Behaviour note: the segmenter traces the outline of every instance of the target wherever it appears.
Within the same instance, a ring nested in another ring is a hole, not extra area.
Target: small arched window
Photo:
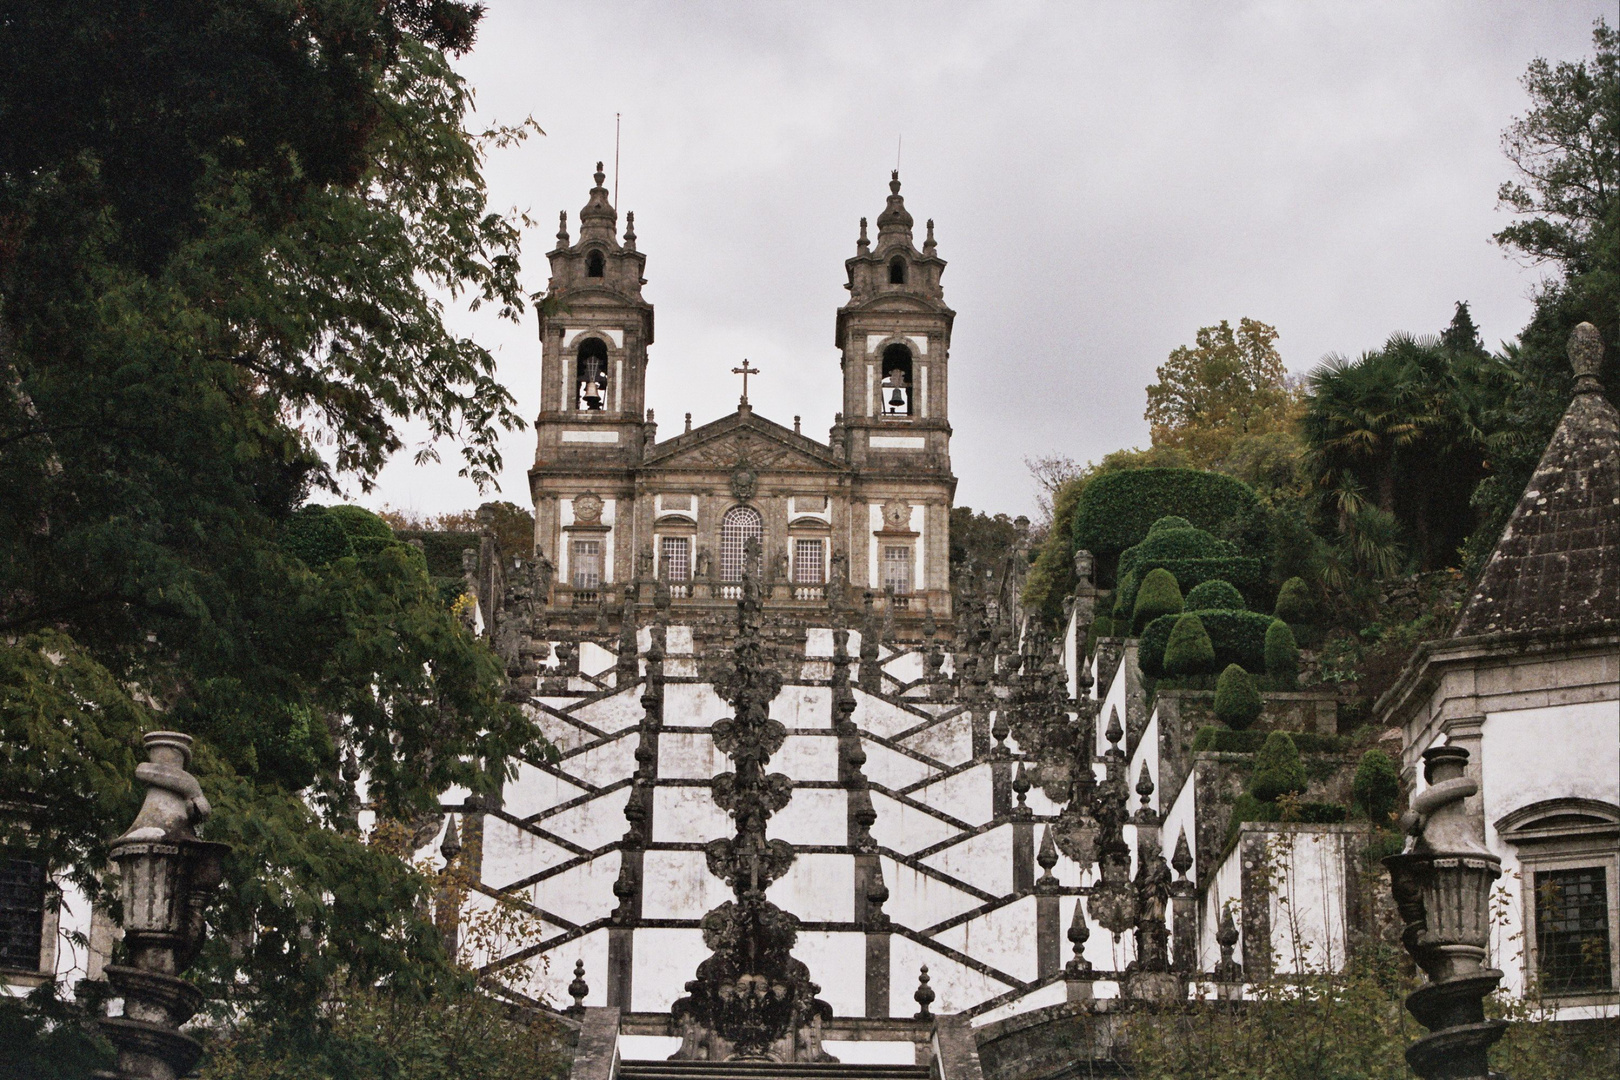
[[[763,536],[763,519],[758,510],[748,506],[734,506],[726,512],[722,520],[720,551],[720,569],[722,582],[737,582],[742,579],[749,539],[760,541]]]
[[[913,361],[910,349],[904,345],[896,343],[885,348],[883,355],[880,411],[883,416],[900,417],[913,415]]]
[[[889,263],[889,283],[894,284],[905,284],[907,280],[907,269],[904,259],[896,255]]]
[[[584,340],[578,347],[576,363],[576,410],[599,411],[604,410],[609,386],[607,346],[600,338],[591,337]]]
[[[605,259],[603,253],[598,250],[593,250],[586,256],[586,272],[588,277],[599,278],[604,277]]]

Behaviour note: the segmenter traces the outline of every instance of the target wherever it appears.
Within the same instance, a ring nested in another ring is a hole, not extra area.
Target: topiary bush
[[[1170,560],[1235,557],[1238,553],[1234,546],[1217,538],[1206,530],[1192,527],[1166,527],[1153,530],[1139,543],[1121,553],[1118,564],[1118,571],[1122,576],[1134,570],[1143,575],[1148,567]]]
[[[1203,582],[1194,587],[1186,594],[1184,608],[1189,611],[1216,610],[1246,610],[1246,601],[1237,588],[1225,580],[1216,579]]]
[[[397,541],[392,529],[377,515],[362,507],[351,505],[337,505],[328,508],[328,512],[347,535],[356,555],[372,555]]]
[[[1246,753],[1257,753],[1270,732],[1250,730],[1237,731],[1211,724],[1200,727],[1194,738],[1192,749],[1196,751],[1212,751]],[[1350,739],[1346,736],[1328,735],[1312,732],[1291,732],[1290,736],[1301,754],[1337,754],[1343,752]],[[1330,762],[1331,767],[1336,770],[1337,762]]]
[[[1254,674],[1265,673],[1264,648],[1265,636],[1273,619],[1257,612],[1239,611],[1198,611],[1197,615],[1215,650],[1215,662],[1209,671],[1235,662]],[[1164,666],[1166,647],[1177,620],[1182,616],[1163,616],[1149,624],[1140,635],[1138,662],[1143,674],[1156,678],[1168,673]]]
[[[326,566],[337,559],[354,555],[354,549],[347,532],[328,506],[308,505],[295,512],[283,527],[281,546],[286,552],[312,567]]]
[[[1210,638],[1198,616],[1189,614],[1165,616],[1155,621],[1155,625],[1166,620],[1174,620],[1174,625],[1162,652],[1164,673],[1174,675],[1195,674],[1212,670],[1215,663],[1215,652]]]
[[[1394,762],[1384,751],[1375,748],[1369,750],[1362,756],[1353,779],[1352,790],[1356,803],[1370,821],[1385,826],[1393,817],[1399,800],[1399,778]]]
[[[1162,569],[1154,569],[1145,576],[1137,592],[1131,619],[1132,633],[1138,633],[1151,621],[1162,616],[1177,614],[1183,610],[1183,601],[1180,589],[1173,575]]]
[[[1255,769],[1249,784],[1249,793],[1261,801],[1274,803],[1284,795],[1300,795],[1306,790],[1307,775],[1296,744],[1287,732],[1275,731],[1270,733],[1256,756]]]
[[[1271,623],[1264,638],[1264,660],[1266,673],[1271,679],[1275,688],[1281,690],[1294,690],[1298,687],[1299,649],[1291,629],[1285,621],[1277,617]]]
[[[1222,672],[1217,682],[1213,707],[1216,718],[1232,730],[1244,730],[1251,726],[1261,713],[1264,703],[1253,677],[1238,664],[1230,664]]]
[[[1133,545],[1140,543],[1154,523],[1171,513],[1202,529],[1214,529],[1259,501],[1253,489],[1241,481],[1222,474],[1191,469],[1149,468],[1108,473],[1087,482],[1076,505],[1071,531],[1072,547],[1091,551],[1104,564]]]
[[[1173,515],[1167,515],[1156,520],[1149,528],[1147,535],[1151,536],[1155,533],[1167,530],[1194,528],[1193,524],[1184,517]]]
[[[1315,599],[1307,583],[1300,577],[1291,577],[1283,583],[1279,590],[1274,611],[1276,617],[1292,624],[1307,622],[1315,612]]]

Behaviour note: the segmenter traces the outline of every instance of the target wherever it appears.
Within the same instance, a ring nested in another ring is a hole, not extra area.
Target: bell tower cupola
[[[948,369],[950,337],[955,313],[944,302],[940,281],[946,262],[937,256],[933,220],[928,221],[921,251],[915,245],[912,216],[905,206],[898,170],[892,172],[886,206],[878,217],[876,245],[869,239],[866,218],[861,220],[856,255],[846,261],[848,301],[837,313],[835,342],[841,353],[844,390],[844,427],[849,459],[853,465],[949,474]]]
[[[542,350],[541,412],[537,420],[537,465],[565,462],[630,465],[640,460],[646,431],[645,372],[654,326],[652,305],[643,299],[645,256],[637,250],[633,213],[627,214],[622,240],[618,234],[618,213],[604,184],[603,164],[598,161],[588,200],[579,213],[579,237],[571,242],[566,212],[561,214],[556,246],[549,254],[551,277],[539,321]]]

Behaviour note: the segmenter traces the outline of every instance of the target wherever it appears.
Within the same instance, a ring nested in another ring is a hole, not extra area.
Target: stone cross
[[[756,368],[750,368],[748,359],[745,358],[741,366],[732,369],[732,373],[742,375],[743,379],[741,402],[746,404],[748,400],[747,388],[748,386],[748,377],[753,374],[757,374],[761,371]]]

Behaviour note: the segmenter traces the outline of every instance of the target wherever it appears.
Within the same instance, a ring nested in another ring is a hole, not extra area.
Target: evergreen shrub
[[[1215,610],[1244,610],[1246,606],[1245,599],[1236,587],[1223,579],[1214,579],[1200,583],[1186,594],[1184,608],[1190,611]]]
[[[1279,590],[1274,611],[1275,616],[1292,625],[1308,621],[1315,612],[1315,599],[1307,583],[1301,577],[1291,577],[1285,581]]]
[[[1264,641],[1264,659],[1266,674],[1270,676],[1276,689],[1283,690],[1295,690],[1298,684],[1299,649],[1291,629],[1284,620],[1278,618],[1273,620],[1267,630]]]
[[[1368,750],[1361,758],[1352,782],[1352,790],[1356,803],[1371,822],[1384,826],[1390,821],[1398,805],[1399,793],[1399,778],[1394,762],[1383,750],[1374,748]]]
[[[1193,751],[1212,751],[1236,753],[1257,753],[1271,732],[1252,730],[1237,731],[1211,724],[1201,727],[1195,735],[1192,747]],[[1290,736],[1302,754],[1335,754],[1343,752],[1349,741],[1348,737],[1307,732],[1291,732]]]
[[[1164,569],[1154,569],[1145,576],[1137,593],[1132,613],[1131,626],[1133,633],[1138,633],[1150,622],[1158,617],[1180,613],[1183,609],[1182,595],[1174,576]]]
[[[1094,618],[1090,634],[1091,639],[1097,639],[1114,635],[1113,619],[1105,615]]]
[[[1190,529],[1195,527],[1190,521],[1183,517],[1172,515],[1168,515],[1157,519],[1149,529],[1147,535],[1151,536],[1155,533],[1167,530],[1184,529]]]
[[[1272,621],[1271,617],[1256,612],[1240,611],[1198,611],[1197,615],[1215,650],[1215,667],[1235,663],[1256,674],[1265,673],[1264,650],[1265,637]],[[1163,616],[1150,623],[1140,635],[1138,662],[1144,674],[1155,678],[1171,672],[1165,667],[1166,646],[1177,620],[1184,616]]]
[[[1192,469],[1150,468],[1107,473],[1087,482],[1076,505],[1071,532],[1074,549],[1087,549],[1104,562],[1143,540],[1154,523],[1168,514],[1176,514],[1198,528],[1214,529],[1259,501],[1251,486],[1223,474]]]
[[[1249,793],[1261,801],[1274,803],[1284,795],[1299,795],[1305,791],[1307,784],[1306,772],[1296,744],[1287,732],[1276,731],[1269,733],[1256,757],[1255,770],[1250,780]]]
[[[1189,614],[1179,616],[1167,615],[1155,621],[1154,626],[1168,620],[1175,620],[1163,650],[1163,670],[1170,675],[1191,674],[1212,670],[1216,656],[1211,640],[1198,616]]]
[[[348,532],[329,507],[312,503],[300,509],[291,516],[283,527],[282,546],[286,552],[312,567],[323,567],[340,558],[351,556],[355,553]]]
[[[1217,719],[1233,730],[1244,730],[1251,726],[1261,713],[1264,704],[1253,677],[1238,664],[1229,664],[1221,673],[1216,686],[1213,709]]]
[[[392,529],[378,516],[362,507],[351,505],[336,505],[328,508],[328,512],[346,533],[356,555],[372,555],[397,541]]]

